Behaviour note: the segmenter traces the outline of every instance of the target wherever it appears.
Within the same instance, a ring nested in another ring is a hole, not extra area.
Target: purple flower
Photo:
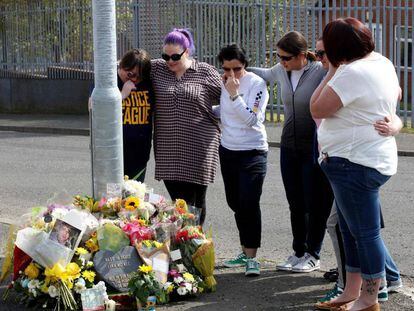
[[[55,203],[54,203],[47,205],[47,211],[45,211],[44,216],[45,216],[52,213],[56,208],[59,208],[68,210],[72,209],[72,207],[59,204]]]

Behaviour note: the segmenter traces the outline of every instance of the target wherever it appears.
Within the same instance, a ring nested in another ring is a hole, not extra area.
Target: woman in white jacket
[[[224,71],[222,91],[220,101],[220,106],[217,106],[216,111],[220,117],[222,126],[222,133],[219,151],[221,170],[225,187],[226,198],[229,207],[233,210],[239,234],[242,251],[239,255],[224,264],[229,267],[246,266],[246,276],[260,275],[260,265],[256,258],[256,254],[261,242],[261,220],[260,199],[267,166],[267,154],[268,148],[266,131],[263,123],[265,119],[266,107],[269,96],[265,81],[255,74],[246,71],[247,63],[246,55],[243,49],[234,44],[222,48],[218,57]]]

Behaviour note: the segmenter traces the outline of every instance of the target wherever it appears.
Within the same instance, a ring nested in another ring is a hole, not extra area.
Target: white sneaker
[[[302,260],[298,263],[292,267],[292,272],[305,273],[307,273],[315,270],[320,269],[320,260],[317,259],[311,255],[307,253],[306,252]]]
[[[290,255],[285,262],[281,264],[278,264],[276,267],[277,270],[287,271],[291,271],[293,266],[297,265],[301,260],[303,257],[300,258],[295,256],[296,255]]]

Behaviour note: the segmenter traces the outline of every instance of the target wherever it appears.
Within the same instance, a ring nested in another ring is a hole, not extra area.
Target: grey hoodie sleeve
[[[249,67],[248,66],[247,70],[256,74],[266,81],[273,84],[277,82],[280,78],[279,74],[281,67],[279,63],[274,66],[270,68]]]

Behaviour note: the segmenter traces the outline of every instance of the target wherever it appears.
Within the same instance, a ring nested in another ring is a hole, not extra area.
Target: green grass
[[[284,122],[284,116],[282,113],[280,116],[280,121],[277,121],[277,113],[274,113],[274,119],[273,123],[277,124],[281,123],[280,124]],[[271,113],[272,112],[268,111],[266,113],[266,120],[267,122],[271,122]]]
[[[409,127],[405,127],[401,129],[401,133],[412,134],[414,134],[414,128]]]

